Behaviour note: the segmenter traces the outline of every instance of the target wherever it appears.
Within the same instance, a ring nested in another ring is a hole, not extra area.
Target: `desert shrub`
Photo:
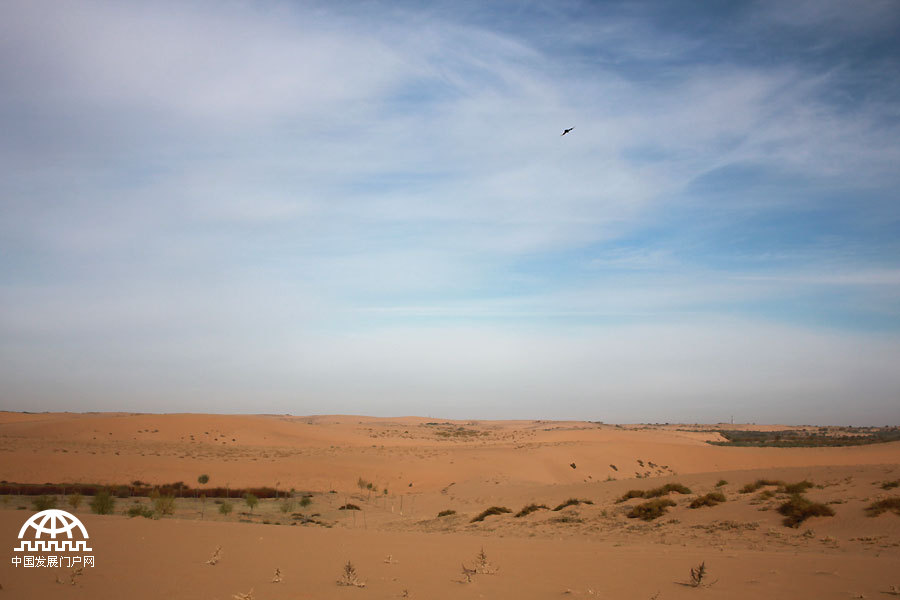
[[[740,491],[740,493],[751,493],[757,490],[762,487],[769,486],[782,486],[786,484],[781,480],[759,479],[758,478],[755,482],[746,484]]]
[[[220,513],[226,516],[231,513],[233,508],[230,502],[225,501],[220,504],[218,509]]]
[[[665,515],[668,506],[676,506],[675,502],[667,498],[657,498],[635,506],[627,513],[627,517],[632,518],[639,518],[646,521],[650,521]]]
[[[49,509],[55,508],[57,503],[57,498],[54,496],[45,495],[41,495],[33,499],[32,502],[33,506],[36,511],[41,511]]]
[[[90,504],[91,509],[94,513],[103,515],[112,513],[114,509],[115,499],[109,491],[105,489],[101,489],[95,494]]]
[[[259,500],[258,497],[251,493],[246,493],[244,496],[244,500],[252,513],[254,508],[258,503]]]
[[[76,491],[75,493],[71,494],[67,497],[67,501],[69,505],[73,510],[77,509],[80,505],[82,501],[82,495]]]
[[[350,503],[345,504],[339,507],[339,510],[356,510],[358,511],[362,509],[357,505]]]
[[[778,491],[783,493],[792,494],[801,494],[814,487],[813,483],[807,480],[805,480],[791,484],[783,484]]]
[[[513,511],[506,507],[492,506],[481,513],[472,519],[471,522],[479,522],[484,520],[487,516],[496,515],[507,513],[511,513]]]
[[[593,501],[589,500],[583,500],[575,498],[570,498],[553,509],[553,511],[559,511],[569,506],[577,505],[582,504],[593,504]]]
[[[519,512],[513,516],[517,518],[523,517],[529,514],[538,510],[544,509],[548,509],[547,505],[540,504],[540,505],[532,503],[522,508]]]
[[[295,508],[295,502],[290,498],[286,498],[281,500],[279,504],[279,508],[281,512],[286,513],[293,512]]]
[[[895,488],[899,486],[900,486],[900,479],[897,480],[882,482],[881,487],[882,489],[887,490]]]
[[[153,518],[155,512],[147,506],[139,504],[135,504],[128,509],[127,514],[130,518],[141,516],[147,518]]]
[[[823,504],[813,502],[799,494],[795,494],[787,501],[778,508],[778,512],[784,516],[783,523],[786,526],[796,528],[801,523],[810,517],[821,516],[834,516],[834,511],[830,507]]]
[[[202,485],[205,485],[209,480],[209,476],[206,474],[201,474],[198,478],[198,483]]]
[[[728,481],[723,479],[721,479],[716,483],[715,487],[721,487],[728,484]]]
[[[301,507],[305,507],[309,506],[312,502],[312,501],[311,497],[307,496],[305,496],[300,499],[300,505]]]
[[[690,503],[689,507],[693,509],[699,508],[705,506],[714,506],[727,500],[722,492],[710,492],[705,495],[697,497]]]
[[[174,513],[175,507],[175,497],[170,495],[161,495],[157,494],[153,499],[153,503],[155,512],[160,515],[170,515]]]
[[[900,516],[900,497],[893,497],[877,501],[871,504],[865,509],[868,516],[873,517],[877,516],[887,511],[891,511]]]
[[[657,488],[646,490],[630,490],[617,500],[617,504],[632,498],[655,498],[663,496],[673,492],[681,494],[691,494],[692,492],[689,488],[679,483],[670,483]]]
[[[451,509],[447,509],[439,512],[437,515],[438,518],[448,516],[452,516],[450,515],[456,514],[456,511]]]
[[[632,489],[627,492],[615,502],[620,503],[632,498],[643,498],[644,492],[643,490]]]

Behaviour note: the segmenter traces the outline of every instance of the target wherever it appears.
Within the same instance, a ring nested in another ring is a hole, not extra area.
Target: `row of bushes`
[[[4,482],[0,483],[0,495],[25,495],[29,496],[52,495],[65,495],[76,493],[86,496],[94,496],[102,490],[118,498],[139,497],[150,497],[155,491],[164,496],[185,497],[197,497],[202,494],[209,498],[241,498],[250,494],[262,499],[284,497],[287,492],[268,487],[234,488],[213,487],[207,488],[192,488],[182,482],[154,485],[135,480],[131,485],[110,485],[77,483],[67,484],[58,484],[52,483],[36,484]]]

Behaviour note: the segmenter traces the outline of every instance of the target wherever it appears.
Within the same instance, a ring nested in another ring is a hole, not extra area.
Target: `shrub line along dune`
[[[689,488],[679,483],[670,483],[663,486],[647,490],[629,490],[615,502],[620,503],[632,498],[645,498],[647,499],[660,497],[668,494],[674,492],[681,494],[691,494],[692,492]]]
[[[513,511],[506,507],[496,506],[492,506],[473,518],[470,522],[479,522],[484,520],[487,516],[496,515],[507,513],[511,513]]]

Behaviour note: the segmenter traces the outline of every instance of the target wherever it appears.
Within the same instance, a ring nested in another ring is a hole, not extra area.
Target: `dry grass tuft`
[[[274,576],[272,580],[272,583],[280,583],[282,582],[282,578],[280,568],[276,568],[275,571]]]
[[[478,522],[482,521],[489,516],[503,514],[512,512],[512,510],[506,507],[492,506],[473,518],[470,522]]]
[[[891,497],[872,503],[865,509],[867,516],[875,517],[885,512],[891,511],[900,516],[900,497]]]
[[[569,506],[576,506],[580,504],[593,504],[593,501],[585,499],[570,498],[553,509],[551,510],[555,511],[559,511]]]
[[[222,546],[217,546],[216,550],[210,558],[205,563],[209,565],[214,566],[220,561],[222,555],[221,550]]]
[[[634,506],[627,514],[627,518],[639,518],[646,521],[650,521],[665,515],[668,506],[676,506],[675,502],[667,498],[659,498]]]
[[[722,492],[710,492],[705,495],[697,497],[690,503],[689,508],[695,509],[706,506],[713,506],[726,501],[726,498]]]
[[[794,528],[798,527],[800,523],[811,517],[820,516],[834,516],[834,511],[830,507],[823,504],[813,502],[806,498],[798,494],[794,494],[790,499],[778,508],[778,512],[784,516],[783,523],[785,526]]]
[[[482,548],[476,557],[475,568],[476,573],[483,574],[495,574],[498,570],[498,568],[491,564],[488,559],[483,547]]]
[[[252,587],[247,593],[236,593],[231,597],[235,600],[255,600]]]
[[[620,503],[632,498],[644,498],[648,499],[661,497],[673,492],[681,494],[691,494],[692,492],[689,488],[679,483],[670,483],[663,486],[647,490],[629,490],[615,502]]]
[[[523,517],[536,511],[542,509],[546,510],[549,508],[543,504],[538,505],[533,503],[522,508],[519,512],[514,515],[515,518]]]
[[[740,493],[750,493],[754,492],[760,488],[768,486],[782,486],[786,484],[781,480],[761,479],[757,479],[755,482],[746,484],[740,491]]]
[[[337,580],[337,584],[343,586],[350,586],[362,588],[366,586],[366,583],[361,581],[358,576],[357,572],[351,561],[348,561],[344,567],[341,579]]]
[[[805,480],[791,484],[784,484],[777,490],[781,493],[794,494],[801,494],[815,486],[815,484],[807,480]]]
[[[706,578],[706,574],[705,561],[696,568],[691,567],[690,572],[690,582],[691,586],[695,587],[699,587],[702,583],[704,578]]]

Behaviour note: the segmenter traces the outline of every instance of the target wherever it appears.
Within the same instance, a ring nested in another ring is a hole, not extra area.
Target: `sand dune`
[[[95,516],[83,504],[75,511],[90,530],[98,562],[72,585],[56,584],[54,572],[11,567],[6,558],[0,574],[4,595],[27,598],[225,598],[254,589],[254,598],[396,598],[406,591],[411,598],[548,598],[562,595],[605,598],[759,597],[873,598],[900,584],[900,515],[866,516],[866,505],[898,493],[880,484],[900,478],[900,443],[834,448],[740,448],[707,445],[709,427],[624,427],[582,422],[510,421],[455,421],[347,416],[66,414],[0,413],[0,479],[15,482],[167,483],[181,480],[196,488],[199,473],[210,475],[209,486],[268,486],[310,494],[310,507],[281,511],[284,500],[264,500],[252,512],[236,498],[233,515],[219,515],[214,502],[180,497],[174,515],[155,520],[121,516],[122,510],[149,499],[119,498],[115,515]],[[813,517],[796,528],[785,527],[776,509],[788,497],[773,487],[741,494],[740,487],[759,478],[813,482],[805,496],[833,508],[834,517]],[[675,503],[662,518],[647,522],[625,516],[641,499],[616,502],[629,489],[647,490],[668,483],[685,484],[693,493],[669,495]],[[19,526],[32,511],[29,498],[6,496],[0,509],[0,530],[12,547]],[[482,546],[499,569],[495,575],[475,574],[473,583],[462,583],[461,563],[471,564]],[[343,564],[352,559],[367,587],[351,589],[335,585]],[[699,590],[682,585],[699,562],[706,561],[713,586]],[[690,509],[692,498],[721,490],[728,500],[718,506]],[[478,513],[495,504],[514,511],[471,523]],[[548,506],[523,517],[513,515],[531,502]],[[224,550],[219,566],[204,564],[218,545]],[[591,502],[551,510],[571,497]],[[284,575],[282,583],[270,583],[276,568]],[[360,478],[372,483],[374,490],[359,489]],[[337,510],[349,502],[362,510]],[[437,518],[446,509],[456,513]]]

